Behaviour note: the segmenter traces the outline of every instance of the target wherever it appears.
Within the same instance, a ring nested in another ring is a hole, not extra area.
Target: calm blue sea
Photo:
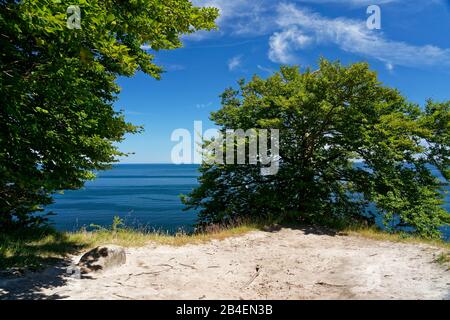
[[[174,232],[181,228],[191,229],[197,215],[192,211],[182,211],[183,206],[178,195],[188,193],[197,185],[198,165],[146,164],[117,164],[111,170],[99,172],[95,180],[87,182],[83,189],[74,191],[65,191],[63,195],[55,195],[55,203],[46,208],[57,214],[51,217],[51,221],[57,229],[72,231],[95,224],[105,226],[110,225],[114,216],[119,216],[124,219],[127,225]]]
[[[100,172],[95,180],[87,182],[83,189],[75,191],[67,191],[62,195],[55,195],[56,203],[46,208],[57,214],[49,219],[57,229],[72,231],[95,224],[105,226],[109,226],[116,215],[124,219],[127,225],[167,231],[172,232],[182,229],[189,231],[196,219],[196,213],[192,211],[182,211],[183,206],[178,195],[188,193],[197,186],[198,165],[148,164],[117,164],[111,170]],[[446,210],[450,213],[450,195],[447,196]],[[450,239],[450,230],[446,230],[446,238]]]

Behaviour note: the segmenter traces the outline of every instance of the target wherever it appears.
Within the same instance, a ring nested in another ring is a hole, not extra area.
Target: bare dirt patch
[[[24,277],[12,279],[0,279],[0,298],[95,299],[450,299],[450,273],[447,268],[433,261],[443,250],[426,245],[377,241],[355,236],[344,236],[321,232],[311,229],[284,229],[270,232],[256,231],[242,236],[212,241],[208,243],[175,247],[152,244],[139,248],[126,248],[127,256],[126,264],[109,271],[90,275],[81,279],[70,278],[65,273],[66,265],[55,266],[40,273],[29,274]],[[73,262],[78,262],[79,257],[73,257]]]

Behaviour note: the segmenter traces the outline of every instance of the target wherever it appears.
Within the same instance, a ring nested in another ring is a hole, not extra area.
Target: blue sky
[[[127,120],[135,124],[144,125],[145,133],[129,136],[119,145],[122,151],[135,153],[120,161],[124,163],[170,163],[171,150],[176,143],[170,140],[172,131],[178,128],[185,128],[193,132],[193,123],[197,120],[203,121],[203,130],[215,127],[208,119],[210,112],[220,108],[219,95],[225,88],[236,85],[236,81],[241,78],[250,79],[255,73],[265,78],[284,64],[295,64],[315,67],[320,56],[345,63],[368,61],[372,69],[378,72],[380,80],[386,85],[398,88],[409,100],[423,105],[428,97],[439,101],[450,100],[450,0],[284,0],[193,0],[195,4],[220,8],[219,31],[202,32],[183,38],[184,47],[176,50],[156,52],[156,61],[166,69],[160,82],[141,73],[131,78],[120,78],[118,82],[122,89],[116,108],[124,110]],[[381,9],[381,30],[369,30],[365,24],[369,15],[366,11],[369,5],[378,5]]]

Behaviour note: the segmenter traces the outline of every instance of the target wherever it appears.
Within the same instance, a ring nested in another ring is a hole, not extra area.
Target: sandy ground
[[[125,265],[80,279],[68,277],[64,266],[50,268],[40,273],[14,279],[0,279],[0,298],[67,299],[450,299],[450,272],[433,261],[440,250],[429,246],[376,241],[358,237],[327,234],[313,230],[282,229],[270,232],[258,231],[241,236],[199,245],[189,245],[181,247],[171,247],[152,244],[145,247],[127,249],[127,261]],[[76,263],[79,257],[73,257]]]

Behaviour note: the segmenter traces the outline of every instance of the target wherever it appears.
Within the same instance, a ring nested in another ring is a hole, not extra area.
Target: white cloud
[[[318,4],[331,3],[335,3],[348,6],[362,6],[375,5],[393,3],[406,2],[403,0],[301,0],[301,2],[308,3]]]
[[[231,71],[233,71],[241,67],[242,63],[242,56],[240,55],[238,56],[232,57],[228,62],[228,69]]]
[[[291,4],[280,4],[278,8],[277,22],[282,31],[274,34],[270,40],[276,45],[270,45],[269,57],[272,61],[282,63],[290,62],[298,54],[297,50],[304,47],[302,39],[308,39],[308,44],[332,44],[344,51],[352,53],[368,58],[380,60],[393,68],[394,65],[411,66],[419,67],[424,66],[450,66],[450,49],[442,49],[433,45],[417,46],[411,45],[404,42],[399,42],[386,39],[382,33],[367,29],[366,22],[344,18],[329,19],[318,14]],[[304,38],[295,37],[302,34]]]
[[[395,65],[413,67],[420,67],[441,66],[450,67],[450,49],[443,48],[433,45],[414,45],[404,42],[391,40],[383,33],[378,30],[367,30],[364,9],[361,20],[350,19],[343,17],[332,19],[310,11],[299,5],[305,3],[310,5],[331,3],[349,7],[362,7],[374,4],[396,5],[403,10],[413,7],[417,10],[422,7],[434,5],[444,5],[446,0],[289,0],[194,0],[194,5],[219,7],[221,15],[217,21],[219,28],[219,32],[199,32],[188,38],[200,40],[218,35],[247,36],[264,35],[269,36],[269,57],[271,61],[279,63],[294,63],[298,62],[302,50],[315,46],[332,45],[342,50],[367,59],[375,59],[383,62],[388,70],[392,70]]]
[[[199,109],[203,109],[208,107],[212,105],[212,102],[207,102],[209,103],[200,103],[196,104],[196,108]]]
[[[394,65],[390,63],[387,63],[386,65],[386,69],[389,71],[393,71],[394,69]]]
[[[266,67],[259,65],[257,65],[257,68],[260,70],[271,74],[276,72],[277,71],[271,68]]]
[[[270,37],[269,44],[270,49],[269,52],[269,59],[275,62],[285,63],[286,64],[291,63],[295,63],[297,60],[296,56],[293,52],[299,49],[305,48],[313,42],[312,38],[306,35],[295,26],[291,27],[281,32],[276,32]]]
[[[220,15],[216,21],[219,28],[219,32],[209,32],[201,31],[188,36],[187,39],[198,40],[202,40],[211,37],[224,34],[241,35],[259,35],[271,32],[273,23],[269,23],[270,17],[269,12],[276,7],[276,2],[272,0],[261,0],[257,1],[251,0],[193,0],[194,5],[202,7],[214,7],[219,9]]]
[[[331,4],[340,5],[344,7],[361,7],[373,5],[401,4],[402,8],[411,6],[417,9],[432,5],[444,5],[446,0],[349,0],[192,0],[194,5],[202,7],[215,7],[219,9],[220,15],[216,21],[219,27],[219,32],[200,31],[188,36],[189,39],[198,40],[214,36],[226,34],[241,35],[259,35],[272,33],[273,29],[276,25],[276,15],[273,13],[280,4],[289,3],[294,4],[296,3],[312,5],[321,4]]]

